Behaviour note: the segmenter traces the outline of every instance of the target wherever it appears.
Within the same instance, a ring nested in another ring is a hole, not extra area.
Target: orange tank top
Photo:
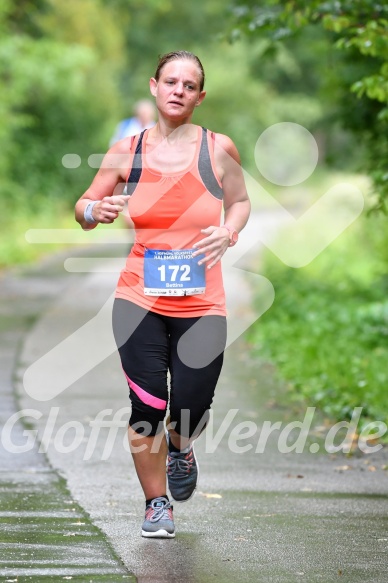
[[[207,130],[198,126],[198,134],[195,155],[189,167],[183,172],[171,174],[158,171],[149,167],[146,162],[145,147],[148,130],[143,131],[138,138],[132,167],[127,180],[127,193],[132,195],[128,203],[128,212],[135,226],[135,241],[119,279],[115,297],[128,300],[148,310],[165,315],[179,317],[196,317],[206,315],[226,315],[225,298],[220,261],[209,270],[205,268],[206,292],[198,295],[176,296],[150,296],[144,294],[144,256],[146,249],[161,250],[180,250],[191,249],[195,243],[205,236],[199,231],[212,225],[220,226],[223,201],[223,193],[221,184],[216,175],[214,160],[214,136]]]

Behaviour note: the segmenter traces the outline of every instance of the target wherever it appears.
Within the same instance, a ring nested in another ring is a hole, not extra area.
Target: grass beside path
[[[72,499],[63,479],[49,468],[35,468],[33,460],[25,458],[27,467],[25,470],[2,472],[0,481],[1,495],[0,509],[1,517],[0,531],[1,535],[1,554],[0,579],[22,583],[60,582],[69,579],[87,583],[116,583],[120,581],[134,583],[135,577],[129,574],[98,528],[93,525],[89,517],[77,503]]]
[[[29,243],[26,239],[26,232],[31,229],[75,228],[74,213],[68,206],[62,204],[57,201],[48,202],[46,206],[42,204],[39,209],[33,212],[29,212],[24,208],[7,213],[0,217],[0,270],[18,264],[26,264],[35,262],[38,259],[59,249],[58,244],[52,243],[53,244],[36,245]]]
[[[388,380],[388,303],[387,299],[388,285],[387,271],[388,257],[387,217],[363,215],[333,243],[306,267],[295,269],[286,266],[270,252],[265,253],[262,272],[275,286],[275,300],[273,306],[251,329],[249,338],[254,355],[269,359],[275,364],[280,378],[286,381],[291,398],[305,405],[316,406],[332,420],[345,420],[350,418],[355,407],[363,407],[359,431],[372,420],[388,423],[388,393],[386,389]]]
[[[12,214],[12,221],[7,221],[5,216],[0,217],[0,271],[16,265],[27,265],[36,263],[40,259],[49,256],[67,247],[91,245],[105,241],[109,238],[119,242],[126,242],[130,240],[130,236],[122,219],[112,224],[102,225],[91,231],[83,231],[75,220],[73,208],[55,201],[38,211],[27,216],[24,212],[20,212]]]

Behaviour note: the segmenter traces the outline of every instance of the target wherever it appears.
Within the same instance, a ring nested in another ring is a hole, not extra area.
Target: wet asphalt
[[[195,446],[201,469],[197,494],[188,503],[173,505],[177,534],[172,540],[145,540],[139,535],[145,505],[126,443],[126,427],[129,411],[127,391],[110,329],[110,311],[118,268],[124,260],[125,245],[106,245],[69,249],[29,269],[20,268],[4,274],[0,281],[1,406],[2,437],[0,459],[0,581],[135,581],[142,583],[272,582],[277,583],[345,581],[382,583],[388,581],[388,458],[385,447],[373,454],[330,454],[323,452],[323,420],[315,413],[302,453],[279,453],[280,432],[292,421],[303,421],[304,413],[289,403],[284,388],[275,381],[271,365],[251,359],[245,340],[236,337],[272,301],[269,287],[257,275],[242,270],[226,270],[225,282],[228,289],[231,339],[237,338],[228,348],[214,404],[211,425]],[[253,307],[249,281],[260,290],[262,307]],[[267,424],[279,423],[266,442],[261,439]],[[249,229],[241,244],[249,248]],[[249,265],[254,264],[256,249],[251,250]],[[318,452],[310,452],[313,443]]]
[[[50,464],[44,453],[39,453],[39,440],[32,439],[26,443],[26,434],[34,434],[30,420],[22,416],[26,423],[20,421],[21,406],[14,390],[14,376],[17,369],[18,356],[26,336],[40,315],[63,287],[65,280],[56,271],[55,260],[31,270],[19,269],[0,277],[0,384],[1,406],[0,416],[2,428],[0,454],[0,580],[19,583],[68,580],[106,582],[135,581],[101,531],[93,523],[85,511],[74,499],[67,486],[65,478]]]

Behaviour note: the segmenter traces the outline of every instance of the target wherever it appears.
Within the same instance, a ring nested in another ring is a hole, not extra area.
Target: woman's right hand
[[[130,195],[114,195],[110,196],[105,196],[102,200],[95,204],[92,210],[92,215],[95,220],[100,223],[113,223],[117,219],[119,215],[124,209],[125,204],[126,204],[130,197]]]

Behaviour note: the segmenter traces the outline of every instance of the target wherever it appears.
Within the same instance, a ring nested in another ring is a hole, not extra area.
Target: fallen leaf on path
[[[360,436],[358,440],[364,444],[376,445],[376,444],[380,443],[380,439],[379,438],[372,435],[368,435],[364,436]]]
[[[350,470],[352,469],[352,466],[348,465],[344,465],[342,466],[338,466],[334,468],[335,471],[339,471],[340,472]]]
[[[248,411],[245,413],[246,417],[252,418],[256,418],[255,419],[258,417],[258,412],[254,411]]]
[[[348,435],[347,435],[344,441],[344,445],[350,449],[350,453],[354,452],[357,448],[358,447],[359,435],[357,432],[354,432]]]

